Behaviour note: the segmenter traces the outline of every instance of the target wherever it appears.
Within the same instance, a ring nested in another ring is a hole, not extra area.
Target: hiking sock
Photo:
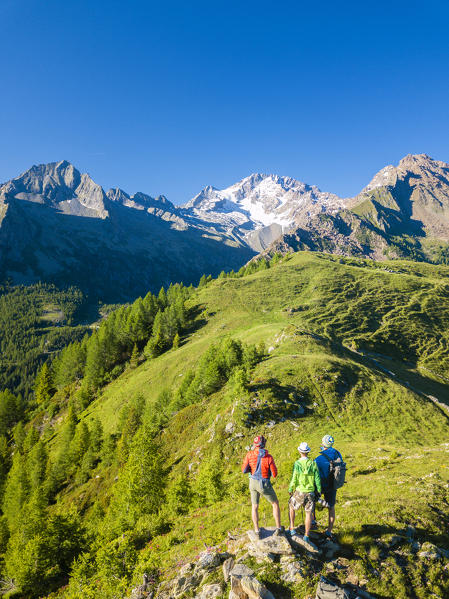
[[[289,528],[288,533],[291,537],[292,536],[296,535],[296,528]]]

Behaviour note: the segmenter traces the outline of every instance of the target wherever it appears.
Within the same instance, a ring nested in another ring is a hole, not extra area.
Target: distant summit
[[[19,176],[0,186],[0,279],[23,283],[41,280],[62,285],[76,285],[92,294],[113,301],[128,299],[174,281],[196,282],[204,272],[216,275],[222,270],[238,268],[258,253],[304,249],[379,259],[405,257],[436,262],[449,262],[449,165],[423,154],[405,156],[397,166],[389,165],[380,170],[358,196],[344,199],[292,178],[271,174],[255,173],[222,190],[209,185],[183,206],[176,206],[164,196],[153,197],[142,192],[131,195],[117,187],[105,192],[87,173],[82,174],[66,160],[34,166]]]
[[[269,248],[268,252],[301,249],[320,250],[347,255],[364,256],[381,260],[387,258],[404,258],[449,263],[449,164],[433,159],[425,154],[410,155],[404,157],[397,166],[389,165],[380,170],[360,194],[345,201],[346,207],[333,215],[319,215],[282,236]]]
[[[296,224],[308,220],[311,216],[323,212],[333,213],[344,207],[344,201],[334,194],[322,192],[317,188],[291,178],[270,174],[256,173],[221,191],[209,185],[183,207],[183,213],[219,226],[224,230],[238,232],[239,238],[254,249],[260,251],[281,234],[290,229]]]

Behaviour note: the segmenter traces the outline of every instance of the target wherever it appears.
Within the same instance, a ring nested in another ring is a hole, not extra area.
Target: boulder
[[[224,562],[222,567],[223,569],[223,574],[225,583],[229,582],[231,570],[234,568],[235,562],[235,561],[233,557],[228,557]]]
[[[318,556],[322,553],[320,549],[313,543],[308,543],[304,541],[303,537],[297,534],[291,537],[291,544],[295,549],[299,549],[303,551],[307,551],[310,554],[314,556]]]
[[[232,422],[228,422],[226,425],[225,429],[225,433],[229,435],[233,433],[235,429],[235,424]]]
[[[263,585],[253,576],[243,576],[240,582],[241,586],[246,595],[250,599],[274,599],[274,597],[270,591]]]
[[[152,588],[152,582],[146,572],[143,576],[143,584],[133,588],[129,599],[152,599],[154,595],[154,592]]]
[[[244,576],[252,576],[254,573],[247,565],[240,563],[236,565],[233,568],[230,572],[230,576],[236,578],[241,578]]]
[[[322,576],[317,587],[315,599],[352,599],[352,596],[349,591],[338,585],[334,582],[327,579]]]
[[[212,584],[205,585],[200,589],[200,593],[196,595],[194,599],[215,599],[219,597],[223,594],[223,586],[218,583]]]
[[[197,569],[208,570],[213,569],[217,567],[221,564],[222,560],[227,558],[229,554],[220,553],[216,551],[205,551],[199,555],[197,565]]]
[[[449,551],[438,547],[430,542],[426,542],[421,545],[421,550],[418,554],[418,557],[423,558],[431,559],[435,560],[444,557],[449,558]]]
[[[288,561],[282,561],[286,558],[281,558],[281,567],[282,573],[281,578],[284,582],[289,583],[298,583],[304,578],[304,574],[303,565],[301,561],[293,559]]]
[[[373,596],[359,587],[352,584],[348,584],[341,586],[335,582],[321,576],[320,580],[317,587],[315,599],[374,599]]]
[[[252,552],[263,557],[269,554],[280,555],[293,555],[294,552],[289,542],[284,534],[277,536],[272,536],[276,528],[265,528],[260,530],[260,538],[258,538],[254,531],[248,531],[247,535],[251,541],[251,545],[254,551]]]

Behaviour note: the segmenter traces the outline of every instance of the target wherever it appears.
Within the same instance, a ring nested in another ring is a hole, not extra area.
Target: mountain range
[[[141,192],[130,195],[117,187],[106,191],[87,174],[82,174],[68,161],[38,165],[0,186],[0,279],[26,284],[40,280],[66,286],[78,286],[92,296],[108,301],[122,301],[177,280],[187,283],[196,282],[203,273],[217,274],[222,270],[237,269],[259,253],[289,252],[304,249],[379,259],[405,257],[434,262],[446,262],[449,258],[449,165],[422,154],[405,156],[397,167],[390,165],[378,172],[360,194],[352,198],[342,198],[291,178],[270,174],[254,174],[222,190],[208,186],[184,205],[176,206],[163,196],[153,197]]]

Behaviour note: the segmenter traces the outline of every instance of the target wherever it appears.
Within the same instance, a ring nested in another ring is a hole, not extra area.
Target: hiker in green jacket
[[[296,511],[304,506],[305,514],[305,534],[303,538],[305,542],[313,546],[309,538],[314,510],[316,497],[315,492],[321,493],[321,482],[318,468],[315,462],[308,457],[311,450],[307,442],[302,442],[299,446],[300,457],[294,464],[292,477],[289,488],[290,497],[289,504],[289,509],[290,525],[289,534],[292,536],[297,534],[294,524]]]

